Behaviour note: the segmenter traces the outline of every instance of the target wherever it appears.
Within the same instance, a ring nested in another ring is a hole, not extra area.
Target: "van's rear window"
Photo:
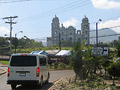
[[[25,67],[30,66],[36,66],[37,65],[36,56],[12,56],[12,57],[11,61],[10,66],[27,66]]]

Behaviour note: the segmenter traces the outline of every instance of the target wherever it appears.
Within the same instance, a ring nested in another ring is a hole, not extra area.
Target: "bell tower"
[[[87,45],[91,44],[90,43],[90,34],[89,36],[90,30],[90,26],[88,18],[85,16],[82,20],[81,26],[81,30],[82,38],[81,36],[83,42],[85,40]]]
[[[59,36],[60,26],[59,19],[55,14],[55,16],[52,21],[52,29],[51,27],[52,31],[52,36],[53,44],[55,44],[59,43]]]

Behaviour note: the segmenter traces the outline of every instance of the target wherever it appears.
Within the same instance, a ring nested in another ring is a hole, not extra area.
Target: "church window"
[[[57,31],[55,31],[55,34],[57,34]]]
[[[71,42],[72,41],[72,37],[70,37]]]
[[[84,25],[84,27],[87,27],[87,25]]]
[[[56,38],[53,39],[58,40]]]
[[[78,41],[80,41],[80,38],[78,38]]]
[[[80,35],[80,31],[78,31],[77,34]]]

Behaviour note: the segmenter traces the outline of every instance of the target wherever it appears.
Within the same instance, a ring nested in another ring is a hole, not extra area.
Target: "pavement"
[[[0,68],[0,75],[4,74],[8,71],[7,70],[3,69]],[[5,66],[0,63],[0,67],[3,67]]]
[[[8,71],[7,70],[3,69],[0,69],[0,75],[4,74]]]

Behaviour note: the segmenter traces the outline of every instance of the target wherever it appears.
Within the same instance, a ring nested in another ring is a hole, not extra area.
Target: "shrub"
[[[57,70],[58,69],[65,69],[66,67],[67,66],[63,63],[62,63],[58,64]]]
[[[115,64],[115,62],[108,67],[107,70],[108,68],[108,73],[112,76],[114,77],[113,80],[113,86],[115,84],[114,81],[115,77],[119,77],[120,77],[120,62],[119,61],[117,62]]]

